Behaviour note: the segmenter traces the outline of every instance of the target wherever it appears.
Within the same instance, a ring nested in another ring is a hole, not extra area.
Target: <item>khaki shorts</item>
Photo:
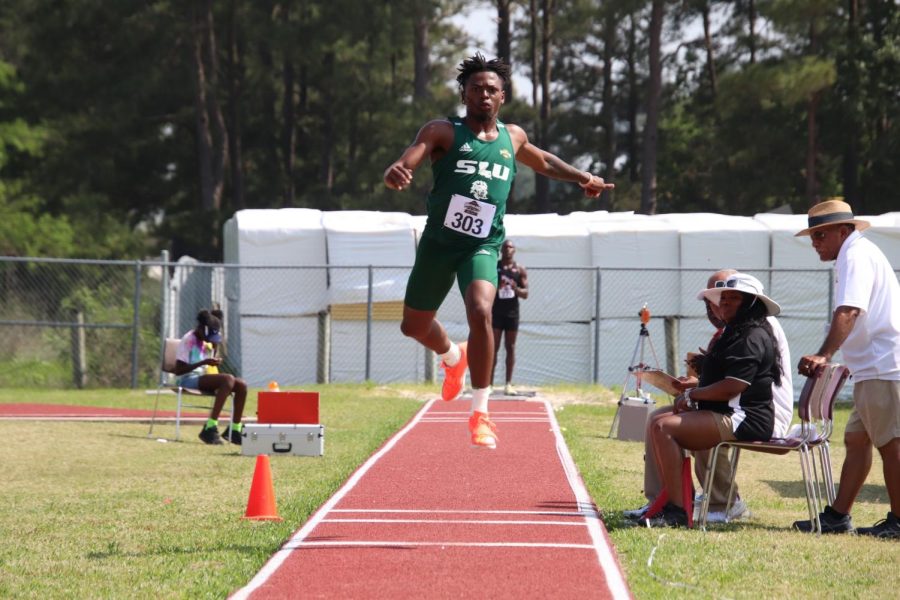
[[[844,432],[865,432],[876,448],[881,448],[896,438],[900,437],[900,381],[880,380],[867,380],[854,383],[853,394],[854,407]]]
[[[731,416],[716,412],[710,411],[715,420],[720,436],[721,441],[734,441],[737,439],[733,430],[733,424]]]

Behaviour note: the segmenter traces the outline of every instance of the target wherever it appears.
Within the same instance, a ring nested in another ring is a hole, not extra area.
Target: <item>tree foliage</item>
[[[220,225],[237,209],[292,206],[422,212],[430,178],[422,168],[412,191],[398,195],[383,188],[381,174],[427,120],[459,111],[454,69],[472,42],[453,15],[487,5],[510,30],[489,26],[519,77],[501,118],[524,125],[532,140],[581,167],[615,180],[618,189],[598,203],[584,200],[576,186],[538,183],[525,171],[516,184],[510,211],[634,210],[703,211],[749,214],[786,205],[800,213],[818,197],[844,194],[859,212],[874,213],[895,209],[900,176],[900,10],[893,0],[846,2],[835,0],[658,0],[662,78],[658,95],[648,92],[652,0],[387,0],[378,3],[353,0],[149,0],[6,0],[0,14],[0,253],[121,258],[147,255],[163,248],[213,261],[221,257]],[[655,173],[656,192],[642,201],[641,175]],[[644,135],[648,118],[656,131],[655,140]],[[539,87],[533,92],[517,82],[529,79]]]

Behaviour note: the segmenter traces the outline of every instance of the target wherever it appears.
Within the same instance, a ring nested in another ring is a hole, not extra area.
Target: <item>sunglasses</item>
[[[736,287],[737,280],[726,280],[724,281],[717,281],[713,284],[715,288],[732,288]]]

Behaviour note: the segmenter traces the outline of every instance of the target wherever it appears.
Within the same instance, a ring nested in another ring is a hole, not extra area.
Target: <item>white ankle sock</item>
[[[449,349],[446,353],[439,355],[442,360],[447,366],[451,367],[456,365],[459,361],[461,357],[460,347],[455,343],[451,341],[451,345]]]
[[[481,412],[487,414],[488,412],[488,401],[491,389],[489,386],[488,388],[472,389],[472,397],[471,412]]]

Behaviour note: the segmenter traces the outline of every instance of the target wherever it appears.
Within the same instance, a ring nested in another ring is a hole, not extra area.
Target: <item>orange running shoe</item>
[[[444,370],[445,374],[442,390],[442,399],[445,401],[451,401],[459,397],[462,393],[465,383],[465,376],[468,365],[466,352],[467,342],[462,342],[458,344],[460,351],[460,358],[456,365],[451,367],[447,365],[442,361],[441,365]]]
[[[496,443],[498,438],[496,425],[490,420],[487,413],[475,411],[471,415],[469,419],[469,429],[471,433],[471,442],[473,447],[491,449],[496,449]]]

